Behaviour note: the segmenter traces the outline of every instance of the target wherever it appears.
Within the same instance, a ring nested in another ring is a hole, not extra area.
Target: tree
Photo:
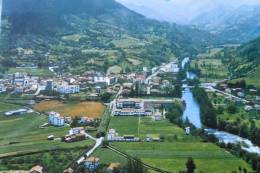
[[[227,109],[228,113],[233,114],[235,114],[237,112],[237,108],[234,104],[230,104],[230,106],[229,104]]]
[[[196,168],[196,166],[192,158],[189,158],[187,162],[186,163],[186,169],[187,167],[186,173],[194,173],[194,171]]]
[[[104,102],[108,102],[110,99],[112,95],[112,94],[106,92],[101,95],[101,100]]]

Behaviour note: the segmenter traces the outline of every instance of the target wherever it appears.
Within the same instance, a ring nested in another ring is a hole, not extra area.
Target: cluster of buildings
[[[153,99],[141,99],[129,98],[127,99],[117,99],[114,101],[114,105],[112,110],[112,114],[115,116],[155,116],[153,117],[157,120],[160,120],[162,117],[162,113],[161,115],[158,111],[158,109],[163,109],[169,107],[171,107],[175,102],[175,100],[171,99],[167,100],[163,99],[159,100]]]
[[[13,74],[9,74],[3,75],[3,76],[0,80],[0,92],[7,92],[20,94],[21,93],[32,93],[37,91],[39,83],[39,77],[35,77],[28,75],[25,73],[15,73]]]

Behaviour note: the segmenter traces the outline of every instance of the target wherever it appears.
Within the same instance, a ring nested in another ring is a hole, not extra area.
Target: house
[[[28,111],[27,109],[19,109],[17,110],[9,111],[4,114],[7,116],[20,115],[26,114]]]
[[[86,135],[81,133],[80,134],[76,134],[68,135],[65,136],[64,141],[69,143],[72,142],[82,141],[86,139]]]
[[[30,171],[30,173],[42,173],[43,171],[43,167],[38,165],[33,167],[32,167]]]
[[[59,126],[57,127],[64,126],[65,122],[65,119],[62,117],[61,117],[59,113],[55,112],[51,112],[50,111],[48,120],[49,124],[50,124],[54,126]]]
[[[189,135],[190,133],[190,127],[186,127],[185,130],[186,135]]]
[[[69,168],[65,170],[64,169],[63,173],[73,173],[74,172],[72,168]]]
[[[96,171],[98,168],[100,164],[100,159],[95,157],[90,157],[84,160],[84,166],[86,170],[91,171]]]
[[[245,93],[241,92],[239,92],[236,94],[240,97],[245,97]]]
[[[106,173],[112,173],[117,169],[120,167],[120,163],[110,163],[106,170]]]
[[[85,132],[85,131],[84,127],[78,127],[70,129],[69,134],[71,135],[84,134]]]
[[[248,105],[247,104],[244,108],[245,111],[250,111],[254,108],[252,106]]]

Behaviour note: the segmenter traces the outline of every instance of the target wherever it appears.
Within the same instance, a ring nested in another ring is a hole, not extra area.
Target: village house
[[[117,169],[120,167],[120,163],[110,163],[106,170],[106,173],[112,173]]]
[[[70,129],[69,134],[71,135],[84,134],[85,134],[85,130],[84,127],[78,127]]]
[[[65,170],[64,169],[63,173],[73,173],[74,172],[72,168],[69,168]]]
[[[91,171],[95,171],[99,168],[100,164],[100,159],[95,157],[90,157],[84,160],[84,166],[86,170]]]
[[[70,142],[74,142],[86,140],[86,134],[82,133],[78,133],[80,134],[71,134],[67,135],[64,137],[64,141],[69,143]]]

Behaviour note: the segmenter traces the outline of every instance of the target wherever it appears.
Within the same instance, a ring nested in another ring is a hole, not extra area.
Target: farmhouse
[[[64,141],[70,143],[68,142],[73,142],[82,141],[86,139],[86,135],[81,133],[78,134],[66,135],[64,139]]]
[[[28,110],[26,109],[19,109],[17,110],[9,111],[4,114],[7,116],[11,116],[18,115],[22,115],[26,113],[27,113]]]
[[[50,112],[49,115],[49,119],[48,120],[49,124],[50,124],[54,126],[64,126],[65,120],[63,117],[61,117],[59,113],[55,112]]]

